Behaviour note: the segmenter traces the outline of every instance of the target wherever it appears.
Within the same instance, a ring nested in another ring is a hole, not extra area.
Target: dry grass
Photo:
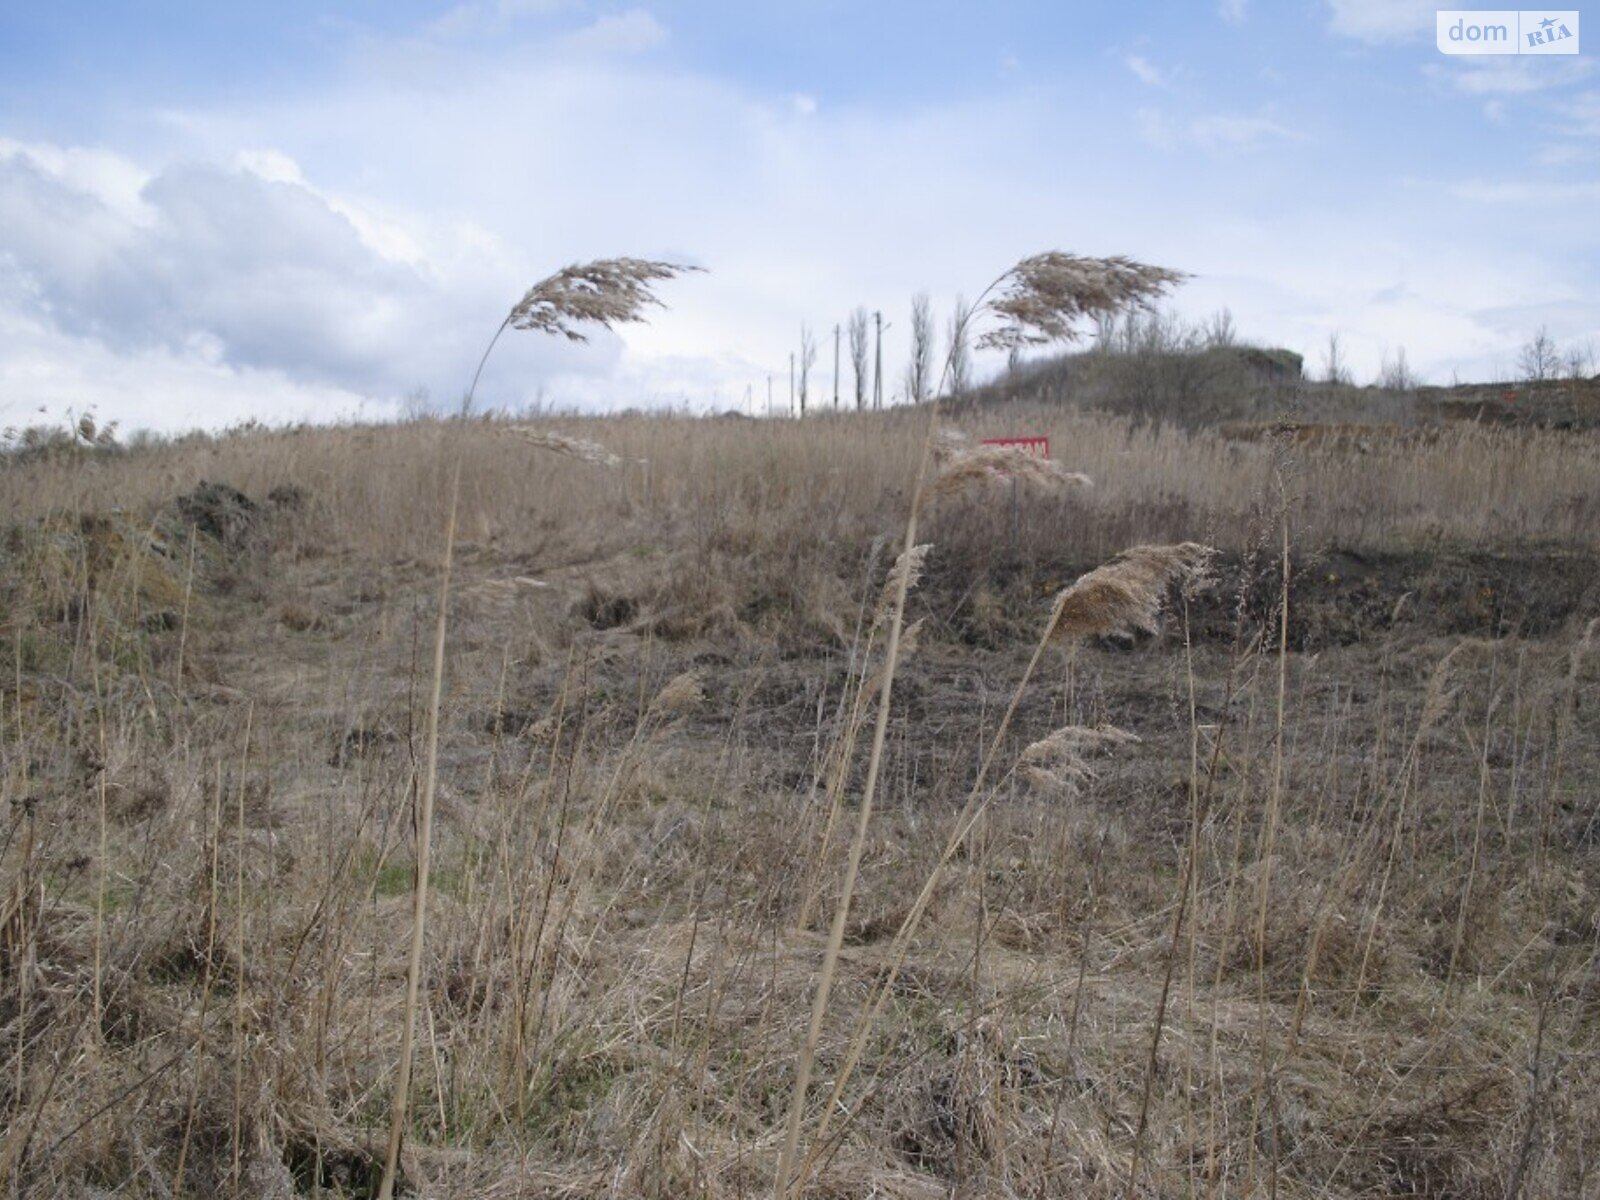
[[[937,470],[930,492],[933,497],[950,497],[973,492],[983,492],[989,485],[1008,482],[1045,495],[1058,494],[1071,488],[1092,487],[1092,480],[1084,474],[1068,470],[1056,460],[1035,455],[1019,447],[1003,445],[970,445],[957,430],[941,430],[936,438],[935,447]]]
[[[889,413],[807,423],[645,416],[561,420],[551,432],[584,438],[637,465],[611,474],[537,455],[495,421],[257,432],[86,458],[75,471],[44,461],[0,466],[0,507],[24,520],[68,510],[147,509],[210,479],[223,479],[256,499],[285,484],[302,488],[327,523],[311,528],[322,542],[383,560],[434,556],[453,454],[459,450],[474,464],[462,498],[463,540],[518,556],[562,544],[574,552],[607,555],[624,544],[646,545],[666,530],[687,527],[701,545],[788,538],[804,528],[803,513],[823,539],[855,543],[891,527],[926,426],[917,414]],[[1287,463],[1296,497],[1296,539],[1306,552],[1328,544],[1367,551],[1595,544],[1600,453],[1593,435],[1461,425],[1445,428],[1426,439],[1401,436],[1371,442],[1365,452],[1334,444],[1239,443],[1212,434],[1137,427],[1118,419],[1021,406],[966,421],[971,437],[1034,433],[1049,437],[1058,457],[1096,483],[1023,511],[1020,548],[1031,558],[1101,561],[1131,544],[1200,538],[1226,552],[1249,548],[1272,490],[1273,469]],[[947,519],[982,524],[982,505]],[[994,521],[1009,519],[1005,505],[995,505]]]
[[[0,466],[0,503],[15,515],[0,561],[0,1178],[14,1196],[170,1196],[181,1154],[185,1195],[357,1197],[379,1188],[405,1029],[415,1030],[398,1193],[444,1197],[770,1195],[825,949],[814,914],[846,914],[797,1152],[806,1196],[1574,1196],[1594,1191],[1600,1097],[1600,742],[1589,716],[1600,702],[1592,595],[1519,634],[1500,622],[1506,597],[1445,579],[1461,562],[1553,544],[1568,575],[1594,570],[1594,438],[1465,428],[1397,446],[1244,445],[1033,409],[970,420],[969,436],[1041,432],[1096,488],[930,507],[922,540],[901,544],[923,415],[796,423],[632,417],[543,423],[629,461],[610,471],[486,421],[243,435]],[[873,816],[847,909],[845,839],[865,789],[857,747],[883,688],[888,613],[904,615]],[[466,463],[437,709],[429,660],[441,613],[436,565],[456,458]],[[1178,589],[1205,558],[1188,537],[1217,547],[1208,594]],[[1292,539],[1290,612],[1279,612],[1283,516]],[[416,835],[429,775],[435,776],[432,838]],[[428,935],[411,967],[420,891]],[[1359,551],[1358,559],[1313,560],[1329,544]]]

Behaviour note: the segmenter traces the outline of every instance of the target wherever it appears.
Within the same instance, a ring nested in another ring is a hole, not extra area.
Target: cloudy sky
[[[527,285],[571,260],[619,254],[669,258],[709,269],[664,288],[671,309],[583,348],[522,335],[505,338],[485,373],[481,399],[493,405],[763,407],[769,374],[781,401],[801,322],[824,332],[823,375],[831,375],[831,327],[858,303],[884,311],[896,380],[910,295],[927,288],[941,314],[1021,256],[1047,248],[1132,255],[1195,273],[1173,302],[1189,318],[1228,306],[1244,336],[1319,356],[1337,329],[1359,377],[1399,346],[1432,382],[1508,373],[1519,345],[1543,325],[1563,347],[1600,346],[1600,46],[1576,57],[1445,58],[1434,48],[1433,5],[1391,0],[1117,4],[706,0],[639,4],[533,0],[94,4],[57,0],[0,6],[0,426],[89,409],[134,428],[392,414],[411,397],[449,407],[461,394],[487,338]]]

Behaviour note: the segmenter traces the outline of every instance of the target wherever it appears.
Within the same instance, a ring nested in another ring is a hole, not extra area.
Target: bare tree
[[[1211,315],[1204,324],[1203,333],[1205,344],[1210,347],[1230,347],[1236,344],[1237,332],[1231,310],[1225,307]]]
[[[1382,355],[1378,380],[1379,385],[1386,390],[1395,391],[1413,391],[1417,385],[1417,380],[1409,366],[1405,349],[1402,345],[1396,349],[1392,355],[1386,350]]]
[[[1535,336],[1521,348],[1518,359],[1518,370],[1522,379],[1531,382],[1555,378],[1560,369],[1560,356],[1554,340],[1550,336],[1546,327],[1541,327]]]
[[[1094,348],[1099,352],[1108,353],[1114,350],[1118,332],[1119,323],[1115,312],[1101,312],[1094,315],[1093,320],[1094,330],[1093,334]]]
[[[948,332],[948,354],[947,367],[951,396],[959,396],[965,393],[970,384],[971,369],[970,324],[971,308],[963,297],[958,295],[949,323]]]
[[[840,347],[841,329],[840,325],[836,324],[833,331],[833,407],[836,411],[839,407],[840,393],[839,389],[840,379]]]
[[[1565,361],[1565,373],[1570,380],[1581,380],[1593,375],[1595,360],[1593,348],[1590,346],[1582,348],[1576,347],[1569,351]]]
[[[875,327],[875,352],[873,380],[873,410],[881,410],[883,393],[882,335],[884,328],[881,311],[875,311],[873,315]]]
[[[869,343],[868,314],[864,307],[858,307],[850,315],[847,321],[848,349],[854,384],[855,406],[858,412],[864,408],[868,378],[868,357]]]
[[[798,362],[798,390],[799,416],[804,417],[806,413],[810,372],[815,363],[817,352],[815,336],[808,325],[801,323],[800,348]]]
[[[926,399],[930,382],[935,330],[930,298],[926,292],[919,292],[913,297],[911,317],[911,355],[906,376],[907,399],[912,403],[919,403]]]
[[[1324,353],[1324,380],[1331,384],[1347,385],[1350,381],[1350,373],[1344,358],[1339,332],[1335,331],[1329,334],[1327,347]]]

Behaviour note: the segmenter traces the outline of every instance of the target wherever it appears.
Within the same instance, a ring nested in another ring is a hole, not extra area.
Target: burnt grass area
[[[1486,551],[1451,549],[1381,552],[1331,548],[1291,557],[1288,584],[1289,604],[1288,641],[1293,649],[1313,652],[1339,646],[1378,642],[1397,634],[1494,638],[1499,637],[1546,638],[1578,628],[1600,613],[1600,556],[1570,549]],[[1059,590],[1098,563],[1066,558],[1057,563],[1010,563],[993,561],[981,585],[934,561],[927,610],[955,640],[977,645],[997,645],[1030,634]],[[1195,642],[1224,645],[1272,625],[1274,639],[1284,582],[1281,556],[1265,550],[1251,556],[1223,552],[1214,558],[1208,581],[1174,609],[1167,623],[1177,629],[1187,620],[1188,636]]]

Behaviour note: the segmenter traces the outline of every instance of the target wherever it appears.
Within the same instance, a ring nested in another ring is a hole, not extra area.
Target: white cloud
[[[1559,142],[1542,146],[1536,156],[1536,162],[1542,166],[1566,166],[1593,161],[1597,156],[1597,150],[1593,146]]]
[[[191,379],[228,380],[253,396],[280,385],[289,400],[301,392],[391,398],[419,384],[437,387],[454,376],[470,351],[472,312],[508,302],[483,286],[493,280],[407,262],[395,256],[394,238],[377,218],[352,219],[300,180],[299,164],[279,152],[242,152],[253,171],[180,163],[147,176],[135,210],[120,200],[121,181],[142,174],[131,162],[91,176],[73,168],[86,154],[68,150],[39,154],[14,150],[0,158],[0,266],[7,314],[32,345],[67,347],[74,363],[125,355],[132,373],[168,382],[188,366]],[[618,348],[604,338],[589,354],[563,346],[524,341],[505,355],[509,369],[575,373],[605,368]],[[12,348],[0,403],[16,402],[9,391],[39,372],[19,369]],[[83,386],[81,371],[51,377]]]
[[[451,8],[427,25],[427,32],[433,36],[450,39],[501,33],[515,24],[532,17],[548,16],[569,7],[571,0],[466,0]]]
[[[1141,82],[1154,87],[1165,87],[1169,84],[1166,75],[1156,66],[1140,55],[1129,55],[1124,60],[1125,65]]]
[[[1196,144],[1204,148],[1234,147],[1243,148],[1253,147],[1269,141],[1295,138],[1299,135],[1279,122],[1263,116],[1218,114],[1196,118],[1190,126],[1191,136]]]
[[[1426,64],[1424,69],[1430,77],[1447,82],[1460,91],[1473,95],[1523,95],[1565,86],[1588,76],[1593,68],[1589,61],[1574,57],[1530,56],[1440,56],[1441,61]]]
[[[803,117],[813,116],[818,110],[818,102],[813,96],[803,93],[796,93],[791,96],[791,102],[794,112]]]
[[[1452,185],[1449,192],[1458,198],[1487,204],[1558,205],[1600,202],[1600,181],[1546,181],[1517,180],[1500,182],[1474,181]]]
[[[1558,106],[1558,110],[1568,123],[1561,132],[1569,136],[1584,138],[1600,138],[1600,91],[1591,91],[1582,93]]]
[[[0,335],[7,349],[0,357],[0,424],[15,426],[66,422],[70,415],[93,411],[105,420],[117,420],[124,433],[139,429],[174,432],[197,428],[217,429],[255,418],[273,423],[351,418],[382,419],[396,415],[398,406],[393,400],[367,396],[335,386],[298,381],[280,372],[234,367],[220,361],[216,346],[207,346],[199,336],[183,347],[151,346],[128,352],[114,350],[94,337],[68,335],[45,320],[23,316],[10,293],[16,282],[0,280]]]
[[[0,136],[0,169],[11,160],[25,159],[73,189],[93,195],[120,219],[134,225],[148,225],[155,216],[141,196],[150,173],[127,158],[105,149],[61,146],[38,141],[24,142]]]
[[[407,306],[415,306],[425,285],[414,273],[382,258],[365,245],[352,225],[299,184],[269,181],[253,174],[197,165],[170,168],[150,178],[140,195],[154,216],[148,224],[128,223],[94,194],[23,155],[0,162],[0,219],[7,256],[37,290],[40,304],[63,330],[133,348],[150,344],[176,350],[196,331],[219,338],[239,365],[281,369],[315,377],[354,380],[383,369],[385,346]]]
[[[1220,0],[1218,11],[1223,20],[1233,24],[1243,23],[1246,19],[1249,0]]]
[[[1331,16],[1330,28],[1336,33],[1368,42],[1377,43],[1408,40],[1428,34],[1434,29],[1436,11],[1442,6],[1434,0],[1328,0]]]
[[[1212,114],[1186,118],[1174,118],[1160,108],[1141,108],[1135,115],[1142,140],[1161,149],[1192,147],[1211,152],[1252,150],[1272,141],[1297,140],[1301,135],[1275,119],[1260,114]]]
[[[268,182],[286,183],[304,186],[305,181],[299,165],[289,156],[279,151],[268,148],[239,150],[234,157],[234,164],[239,170],[249,172]]]
[[[590,24],[562,38],[563,47],[571,51],[604,55],[644,53],[667,39],[667,30],[652,14],[642,9],[633,9],[620,13],[601,16]]]

